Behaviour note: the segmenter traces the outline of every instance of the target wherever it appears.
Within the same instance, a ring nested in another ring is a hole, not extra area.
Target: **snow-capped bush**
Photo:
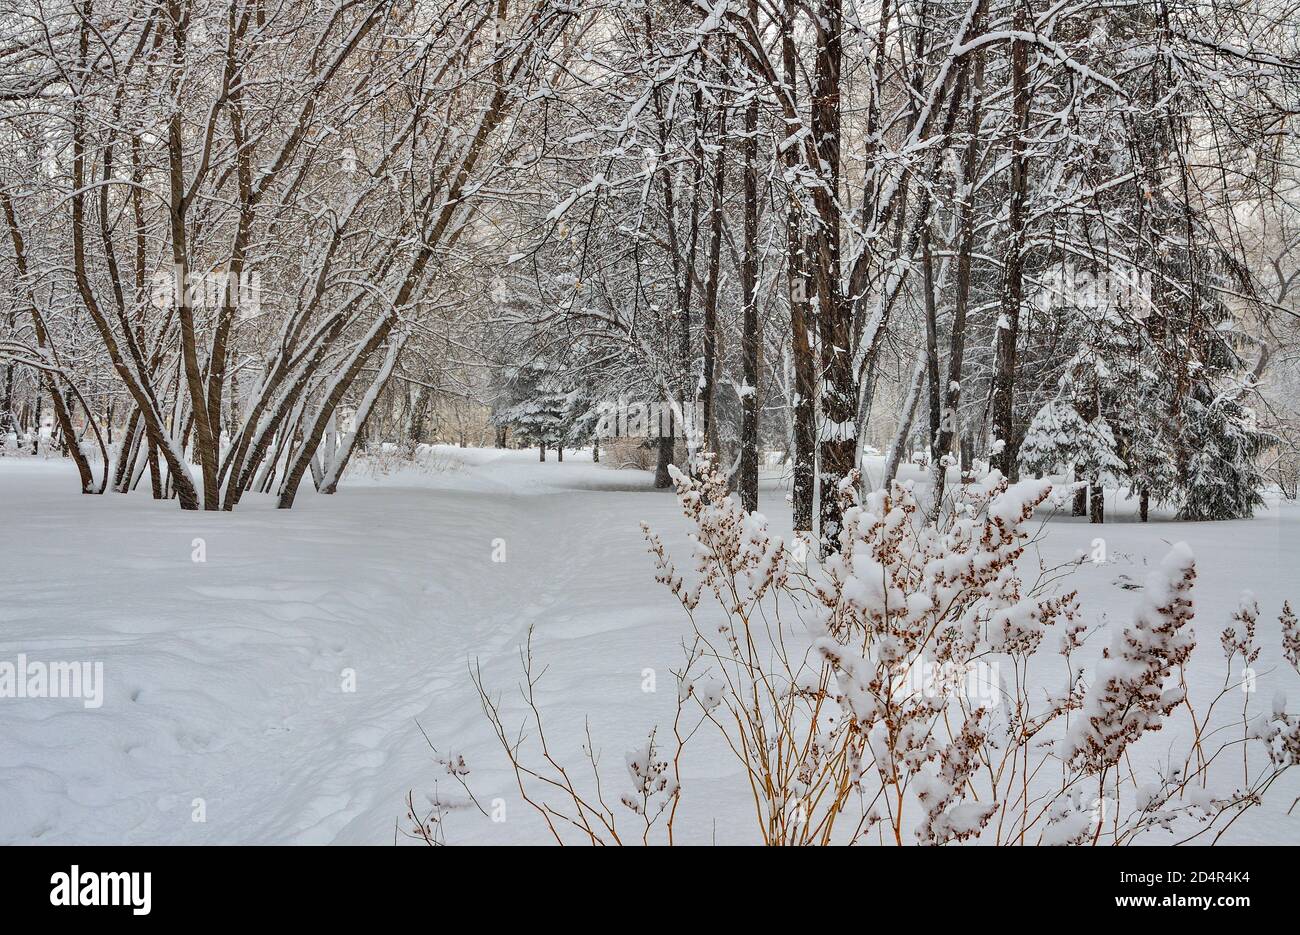
[[[1283,604],[1283,609],[1279,619],[1282,628],[1284,656],[1290,664],[1300,672],[1300,626],[1297,622],[1297,618],[1288,602]]]
[[[953,510],[937,521],[920,508],[908,482],[858,498],[853,476],[840,485],[844,522],[836,550],[812,568],[804,542],[785,543],[771,533],[763,515],[745,511],[707,460],[696,478],[673,470],[679,501],[692,531],[690,564],[679,568],[659,536],[643,525],[660,581],[678,598],[691,624],[670,754],[650,743],[627,759],[635,788],[622,802],[643,819],[639,837],[648,841],[659,817],[671,844],[679,799],[691,789],[682,751],[701,726],[711,726],[739,761],[744,798],[752,800],[756,835],[767,845],[847,843],[1127,844],[1158,828],[1182,840],[1219,835],[1298,759],[1300,721],[1277,702],[1271,715],[1241,725],[1243,736],[1208,747],[1213,707],[1242,686],[1231,669],[1237,655],[1247,668],[1257,657],[1254,603],[1248,598],[1220,638],[1230,667],[1222,690],[1202,716],[1184,691],[1183,668],[1196,645],[1191,626],[1196,561],[1181,543],[1150,576],[1130,622],[1116,629],[1100,665],[1087,676],[1074,660],[1086,629],[1076,592],[1057,586],[1070,569],[1027,562],[1026,551],[1042,529],[1032,522],[1036,508],[1055,501],[1047,480],[1009,483],[997,473],[956,490]],[[543,765],[530,768],[486,693],[483,701],[525,791],[533,783],[567,797],[568,810],[550,800],[529,798],[561,841],[566,827],[580,829],[592,843],[623,843],[615,814],[596,792],[588,797],[547,751],[528,653],[526,695],[545,751]],[[1190,719],[1190,746],[1142,772],[1129,757],[1144,736]],[[1030,670],[1045,653],[1061,655],[1068,678],[1055,693],[1031,688]],[[1244,743],[1257,751],[1223,789],[1230,767],[1211,768],[1220,750]]]
[[[456,461],[440,451],[437,446],[406,441],[399,443],[378,443],[369,445],[352,457],[346,469],[347,476],[377,478],[398,474],[407,471],[424,474],[443,474],[455,471],[460,467]]]
[[[1190,549],[1181,542],[1172,549],[1159,570],[1150,576],[1133,622],[1115,634],[1083,702],[1083,718],[1073,724],[1067,736],[1066,755],[1070,762],[1095,775],[1116,766],[1126,749],[1148,730],[1159,730],[1168,714],[1186,699],[1184,690],[1171,679],[1187,660],[1195,644],[1193,632],[1186,625],[1194,614],[1190,595],[1195,576],[1195,563]]]

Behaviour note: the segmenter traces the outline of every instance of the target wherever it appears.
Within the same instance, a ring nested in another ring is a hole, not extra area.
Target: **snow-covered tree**
[[[563,460],[562,446],[569,437],[569,419],[574,415],[570,405],[571,394],[564,386],[561,375],[554,365],[541,361],[535,361],[513,369],[507,377],[507,400],[493,415],[497,424],[512,426],[518,435],[539,447],[539,460],[545,461],[547,447],[556,449],[560,460]]]
[[[1126,476],[1126,467],[1116,451],[1116,442],[1109,424],[1102,417],[1086,420],[1068,400],[1055,400],[1042,407],[1031,422],[1023,440],[1019,454],[1022,470],[1044,475],[1055,474],[1071,474],[1098,483],[1115,484]]]
[[[1270,438],[1253,426],[1253,412],[1230,392],[1209,396],[1213,389],[1207,382],[1193,387],[1192,395],[1183,403],[1184,425],[1181,440],[1187,451],[1187,462],[1179,478],[1179,517],[1190,520],[1210,520],[1248,518],[1263,501],[1259,493],[1266,483],[1257,460]]]

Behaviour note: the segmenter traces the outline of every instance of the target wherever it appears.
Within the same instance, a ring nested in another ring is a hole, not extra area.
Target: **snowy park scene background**
[[[1265,845],[1300,841],[1300,135],[1300,1],[1164,0],[302,0],[0,0],[0,590],[0,844]]]

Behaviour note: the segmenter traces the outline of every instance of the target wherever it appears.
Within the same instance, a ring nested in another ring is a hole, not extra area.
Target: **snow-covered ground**
[[[435,799],[451,807],[444,831],[450,843],[545,842],[546,828],[520,798],[469,677],[472,664],[518,722],[519,649],[533,626],[535,657],[546,670],[538,691],[556,755],[582,773],[582,745],[588,724],[614,801],[626,783],[623,754],[641,743],[652,724],[670,722],[686,622],[676,601],[656,582],[638,524],[645,519],[684,555],[685,524],[670,493],[653,490],[648,473],[610,470],[572,453],[564,464],[536,462],[536,452],[438,448],[428,468],[353,472],[335,497],[301,496],[292,511],[276,511],[268,498],[249,496],[234,514],[186,513],[142,495],[80,497],[68,463],[0,457],[0,660],[103,662],[103,705],[62,698],[0,698],[0,843],[404,843],[406,793],[424,810]],[[1105,526],[1055,519],[1043,546],[1048,562],[1062,560],[1104,536],[1109,561],[1074,573],[1089,622],[1127,619],[1146,571],[1178,540],[1188,541],[1198,558],[1193,694],[1212,694],[1224,677],[1217,636],[1246,588],[1260,602],[1260,691],[1248,704],[1262,712],[1278,687],[1300,696],[1300,680],[1281,657],[1276,611],[1287,597],[1300,606],[1300,508],[1277,503],[1250,522],[1137,524],[1121,503]],[[678,838],[700,843],[754,841],[738,767],[706,736],[689,753]],[[1231,829],[1236,843],[1300,843],[1300,812],[1286,816],[1300,783],[1288,776],[1266,804]],[[481,815],[436,760],[423,735],[444,755],[463,756],[474,793],[496,816]],[[789,530],[783,491],[774,477],[764,483],[761,505],[780,534]],[[658,691],[645,691],[647,670],[654,670]]]

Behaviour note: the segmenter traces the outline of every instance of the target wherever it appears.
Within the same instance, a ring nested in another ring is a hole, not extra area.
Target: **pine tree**
[[[544,461],[547,447],[560,448],[566,437],[566,418],[569,396],[555,367],[543,361],[535,361],[508,371],[505,390],[507,402],[499,408],[493,420],[498,424],[513,426],[519,435],[539,447],[539,460]]]
[[[1269,437],[1253,428],[1253,413],[1232,393],[1214,395],[1209,381],[1200,381],[1194,387],[1191,395],[1184,403],[1185,426],[1182,440],[1190,454],[1180,479],[1181,495],[1179,518],[1190,520],[1248,519],[1263,501],[1259,494],[1265,480],[1256,463],[1255,458],[1269,442]]]
[[[1087,331],[1071,365],[1071,372],[1077,375],[1086,368],[1098,403],[1099,414],[1106,419],[1115,440],[1115,451],[1125,466],[1126,487],[1139,497],[1141,519],[1147,521],[1151,499],[1159,503],[1173,501],[1177,495],[1176,438],[1171,434],[1167,417],[1170,376],[1160,365],[1160,356],[1144,324],[1145,313],[1139,306],[1143,299],[1137,290],[1127,290],[1127,295],[1109,287],[1092,290],[1093,301],[1100,305],[1096,313],[1085,318]],[[1113,286],[1115,278],[1112,274],[1103,281]]]
[[[1074,473],[1096,485],[1120,483],[1126,475],[1126,466],[1117,454],[1115,437],[1105,418],[1086,419],[1069,399],[1056,399],[1044,405],[1033,418],[1022,442],[1019,457],[1022,470],[1039,474]]]
[[[1129,476],[1128,467],[1120,456],[1121,442],[1116,427],[1125,423],[1116,417],[1123,408],[1130,369],[1124,366],[1123,320],[1110,305],[1109,298],[1094,288],[1070,296],[1071,302],[1083,298],[1082,306],[1059,317],[1070,345],[1077,347],[1058,381],[1058,395],[1040,408],[1026,432],[1019,461],[1022,468],[1044,474],[1068,469],[1076,480],[1087,480],[1091,502],[1089,512],[1092,523],[1104,522],[1104,488],[1109,485],[1120,486]],[[1076,515],[1080,515],[1086,502],[1082,493],[1076,498]]]

